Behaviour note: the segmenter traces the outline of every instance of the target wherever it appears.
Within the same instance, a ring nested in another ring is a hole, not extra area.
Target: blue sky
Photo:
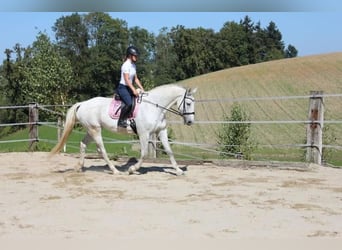
[[[262,27],[266,27],[270,21],[274,21],[282,34],[285,45],[291,44],[295,46],[299,52],[299,56],[303,56],[334,52],[342,52],[342,13],[338,11],[324,11],[322,12],[107,12],[114,18],[118,18],[126,21],[129,27],[138,26],[156,34],[163,27],[171,28],[177,25],[183,25],[187,28],[195,28],[200,27],[213,29],[218,32],[226,21],[234,21],[238,22],[247,15],[251,18],[254,23],[260,22]],[[18,43],[25,47],[31,44],[35,39],[39,31],[45,31],[54,41],[54,34],[51,28],[57,19],[63,16],[69,15],[73,12],[0,12],[0,28],[1,32],[0,47],[0,58],[1,62],[5,57],[4,50],[7,48],[12,49],[15,44]]]

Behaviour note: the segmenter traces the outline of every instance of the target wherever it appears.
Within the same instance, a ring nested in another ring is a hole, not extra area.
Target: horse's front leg
[[[182,170],[179,168],[175,159],[168,140],[167,129],[165,128],[159,132],[159,140],[161,141],[165,151],[167,153],[170,158],[170,160],[174,169],[176,170],[176,175],[179,175],[177,176],[184,174],[183,170]]]
[[[149,133],[145,133],[143,134],[139,134],[140,145],[141,149],[141,154],[139,159],[137,163],[129,168],[128,170],[129,174],[133,174],[135,171],[139,170],[142,164],[145,157],[148,153],[148,150],[149,136],[150,138]]]

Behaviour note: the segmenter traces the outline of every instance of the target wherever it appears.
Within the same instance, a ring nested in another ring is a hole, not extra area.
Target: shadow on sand
[[[172,175],[176,175],[175,170],[171,167],[158,166],[154,166],[144,167],[144,166],[134,173],[139,175],[142,174],[147,174],[150,172],[156,172],[167,173]],[[109,167],[108,165],[90,165],[92,166],[82,168],[82,172],[86,172],[90,171],[97,172],[101,172],[105,173],[112,174],[112,172]],[[128,175],[128,169],[132,166],[137,163],[137,162],[136,158],[130,158],[125,164],[121,165],[115,165],[115,166],[122,174],[127,173]],[[75,171],[74,169],[69,168],[69,169],[54,171],[57,173],[63,173]],[[184,172],[187,171],[187,166],[183,166],[185,167],[181,167],[181,168]]]

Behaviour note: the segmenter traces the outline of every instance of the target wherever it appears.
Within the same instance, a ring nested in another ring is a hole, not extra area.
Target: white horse
[[[195,101],[193,95],[197,89],[187,89],[175,84],[167,84],[155,88],[141,96],[141,101],[139,109],[134,119],[138,136],[140,141],[141,151],[140,158],[137,163],[128,169],[129,175],[140,168],[144,159],[148,152],[148,144],[152,134],[157,134],[168,156],[177,175],[183,174],[183,171],[178,167],[172,151],[168,141],[167,129],[167,125],[165,117],[166,112],[170,111],[183,117],[185,125],[193,125],[195,112]],[[102,127],[117,133],[117,120],[112,119],[109,115],[109,109],[112,98],[96,97],[85,101],[74,104],[68,111],[66,116],[65,127],[61,139],[58,143],[51,151],[51,155],[58,153],[65,144],[77,120],[85,127],[87,131],[86,135],[80,143],[80,158],[79,163],[75,168],[76,171],[80,171],[84,165],[85,151],[88,143],[94,140],[97,146],[97,150],[102,156],[114,174],[120,173],[108,158],[103,142],[101,134]],[[172,108],[176,103],[178,110]]]

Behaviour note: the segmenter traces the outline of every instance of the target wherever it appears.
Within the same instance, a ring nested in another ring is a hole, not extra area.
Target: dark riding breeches
[[[129,87],[122,84],[119,84],[118,88],[117,89],[117,93],[120,97],[121,99],[126,105],[131,107],[133,103],[132,98],[133,94]]]

